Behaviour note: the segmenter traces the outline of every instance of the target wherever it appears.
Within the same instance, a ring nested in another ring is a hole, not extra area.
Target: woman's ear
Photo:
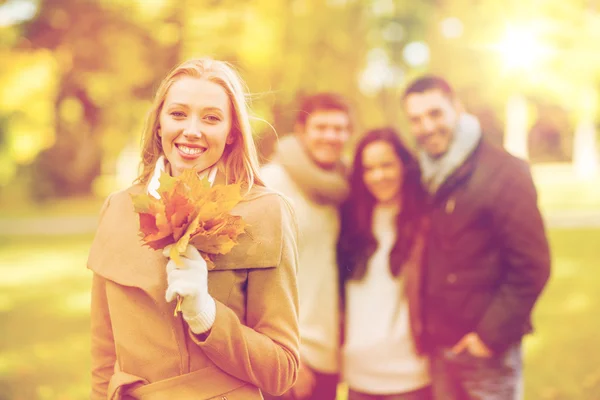
[[[226,140],[226,144],[228,145],[232,144],[235,140],[235,135],[232,133],[230,133],[227,138]]]

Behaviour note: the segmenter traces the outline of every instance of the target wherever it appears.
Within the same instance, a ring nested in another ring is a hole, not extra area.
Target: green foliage
[[[258,137],[273,135],[271,124],[281,135],[291,131],[301,96],[317,91],[338,91],[353,101],[357,114],[357,137],[366,129],[386,124],[405,129],[398,97],[407,81],[424,72],[442,73],[453,83],[467,109],[481,117],[486,133],[501,144],[504,127],[504,110],[507,97],[518,91],[543,108],[559,107],[567,116],[567,124],[560,120],[560,134],[566,144],[560,149],[539,147],[539,160],[545,160],[548,152],[567,159],[574,121],[597,111],[600,56],[595,47],[600,40],[600,16],[587,1],[458,0],[409,2],[397,0],[266,0],[240,1],[108,0],[81,1],[59,0],[39,0],[33,20],[0,26],[0,58],[11,61],[0,65],[0,188],[10,185],[24,168],[31,177],[31,190],[38,199],[92,192],[119,172],[123,152],[137,145],[145,114],[157,84],[171,67],[185,58],[208,55],[234,63],[252,91],[252,105],[257,119],[252,124]],[[525,29],[545,49],[527,65],[509,69],[511,57],[500,45],[509,25]],[[430,60],[417,66],[408,63],[404,54],[409,43],[424,42],[430,50]],[[447,35],[448,18],[454,18],[455,35]]]

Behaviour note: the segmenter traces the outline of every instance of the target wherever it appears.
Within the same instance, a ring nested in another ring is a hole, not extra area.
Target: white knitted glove
[[[211,329],[216,317],[216,305],[214,300],[208,292],[207,280],[208,276],[207,264],[198,251],[194,246],[188,245],[185,253],[181,257],[183,265],[179,266],[170,258],[166,266],[168,282],[168,287],[166,293],[166,301],[169,302],[173,301],[177,295],[183,297],[181,308],[183,316],[185,320],[195,334],[199,334],[204,333]],[[162,253],[168,258],[171,246],[166,246]]]

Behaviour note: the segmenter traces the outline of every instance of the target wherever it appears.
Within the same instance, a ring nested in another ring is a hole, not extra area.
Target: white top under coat
[[[345,343],[343,351],[343,378],[353,390],[375,394],[391,394],[409,392],[428,385],[430,381],[427,360],[417,355],[411,337],[409,311],[402,276],[394,277],[390,272],[389,258],[396,239],[395,223],[398,207],[378,206],[374,209],[372,227],[378,247],[368,262],[365,276],[360,281],[350,280],[346,286],[346,326]]]

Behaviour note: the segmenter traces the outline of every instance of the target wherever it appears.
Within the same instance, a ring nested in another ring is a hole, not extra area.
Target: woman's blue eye
[[[220,118],[214,115],[209,115],[206,117],[209,121],[214,122],[219,122],[220,120]]]
[[[173,111],[175,112],[171,112],[171,115],[175,117],[183,117],[186,115],[182,112],[178,111]]]

